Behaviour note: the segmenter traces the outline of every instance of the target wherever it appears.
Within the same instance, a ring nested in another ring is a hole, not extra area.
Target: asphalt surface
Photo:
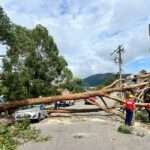
[[[32,142],[27,143],[19,147],[18,150],[149,150],[150,148],[150,143],[149,141],[150,137],[149,130],[144,137],[141,137],[136,135],[132,135],[124,134],[117,132],[117,129],[120,123],[102,113],[98,113],[94,114],[90,113],[90,114],[79,115],[77,116],[65,118],[50,118],[39,123],[32,125],[39,129],[41,129],[42,133],[43,134],[48,136],[51,137],[47,142],[42,142],[38,143]]]

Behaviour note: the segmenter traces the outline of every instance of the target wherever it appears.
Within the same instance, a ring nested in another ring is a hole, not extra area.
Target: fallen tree
[[[20,107],[29,105],[42,104],[49,104],[58,101],[76,100],[86,99],[90,97],[98,96],[107,97],[112,99],[118,102],[123,103],[125,102],[119,99],[110,97],[109,94],[113,92],[121,92],[130,90],[138,88],[143,88],[141,87],[149,86],[149,82],[145,82],[143,83],[137,84],[120,88],[112,88],[100,90],[94,91],[90,91],[79,93],[74,94],[70,94],[58,96],[45,97],[37,98],[33,98],[24,100],[20,100],[6,103],[0,105],[0,112],[6,111],[7,110],[14,109]]]
[[[107,89],[112,88],[118,85],[119,84],[121,83],[119,82],[125,82],[125,79],[118,79],[116,80],[112,83],[109,85],[104,87],[103,89]]]
[[[85,113],[88,112],[86,113],[91,112],[96,112],[104,110],[100,108],[85,108],[83,109],[63,109],[53,110],[51,109],[46,111],[49,113]],[[114,109],[114,107],[110,107],[112,108],[109,108],[109,110]]]

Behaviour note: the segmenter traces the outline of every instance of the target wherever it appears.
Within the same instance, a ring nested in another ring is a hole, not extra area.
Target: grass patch
[[[132,134],[132,128],[128,126],[124,125],[120,125],[118,128],[118,132],[126,134]]]
[[[0,124],[0,150],[16,150],[18,145],[25,143],[32,140],[36,142],[45,141],[49,140],[48,139],[48,137],[43,137],[41,134],[40,130],[38,130],[30,126],[30,122],[27,120],[23,120],[25,121],[17,122],[10,126],[5,126],[7,125]]]

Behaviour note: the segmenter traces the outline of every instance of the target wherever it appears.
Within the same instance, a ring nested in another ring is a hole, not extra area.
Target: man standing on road
[[[125,121],[125,125],[131,126],[132,124],[133,115],[135,108],[135,97],[132,95],[130,95],[128,99],[126,101],[125,106],[126,114]]]
[[[54,109],[57,110],[60,106],[60,101],[56,101],[54,104]]]

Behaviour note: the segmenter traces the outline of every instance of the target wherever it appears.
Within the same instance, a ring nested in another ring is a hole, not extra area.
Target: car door
[[[41,105],[40,108],[41,113],[42,117],[41,115],[42,119],[43,119],[47,117],[48,115],[44,105]]]

